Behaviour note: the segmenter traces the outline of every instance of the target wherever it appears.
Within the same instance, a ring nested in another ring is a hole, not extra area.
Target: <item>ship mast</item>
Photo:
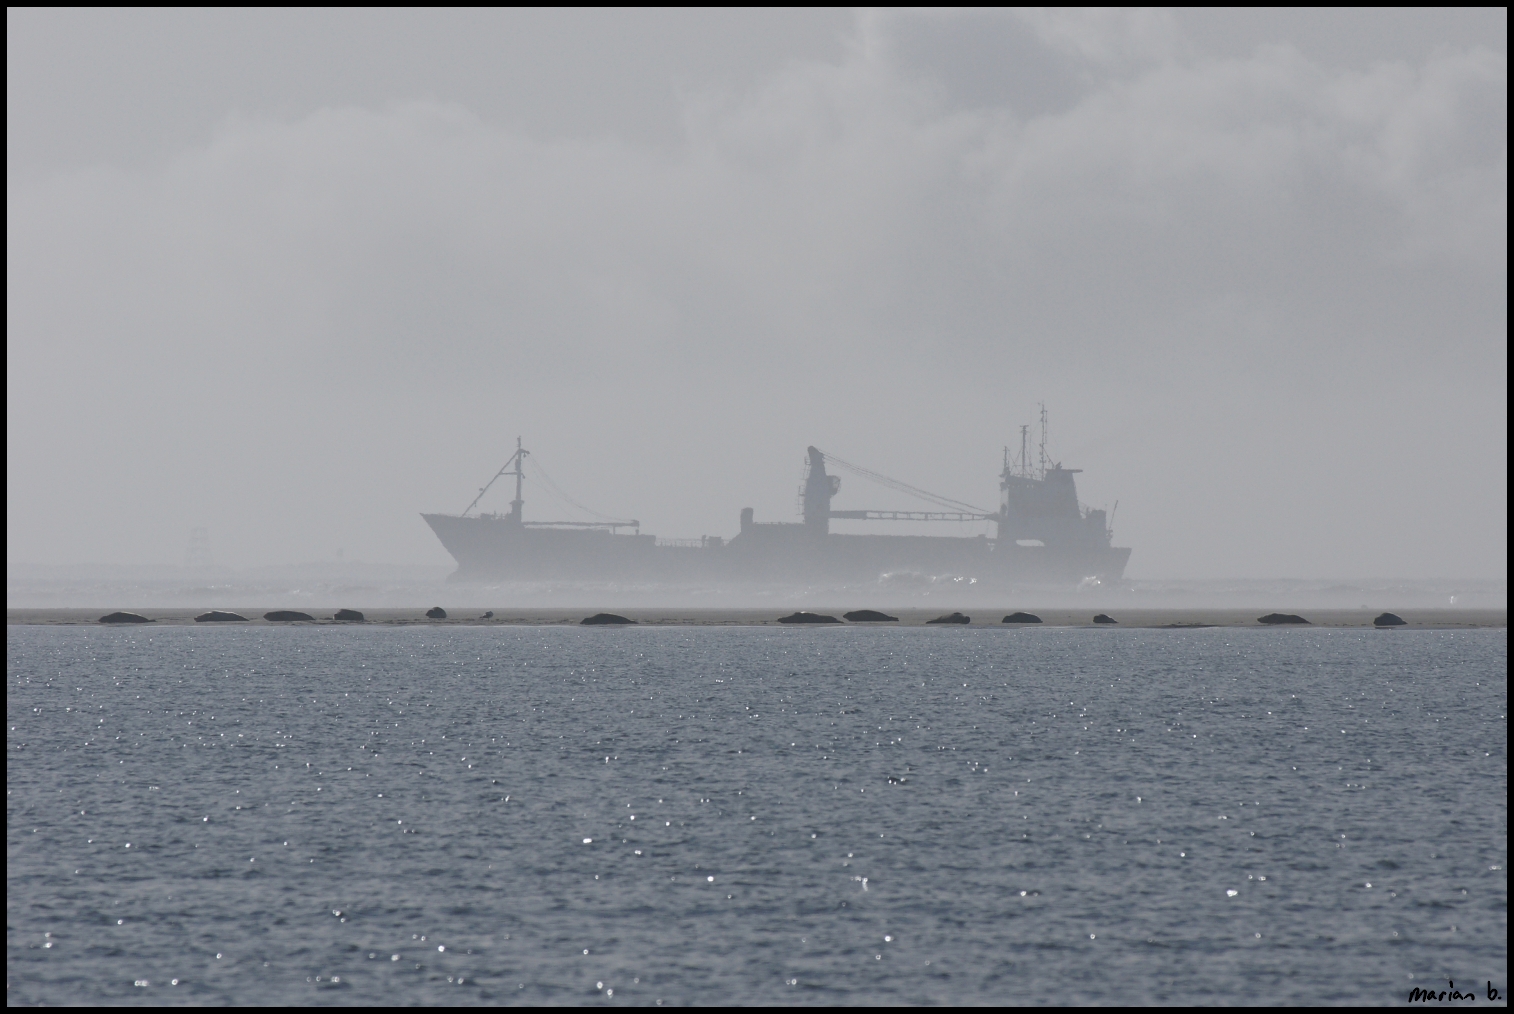
[[[521,524],[523,503],[522,492],[523,473],[522,468],[524,457],[531,452],[523,450],[521,437],[517,436],[517,450],[500,470],[485,486],[480,488],[478,494],[463,512],[464,518],[471,511],[500,477],[513,474],[516,481],[515,499],[511,503],[510,520]],[[510,471],[513,463],[514,471]]]
[[[509,514],[503,516],[495,514],[487,516],[524,526],[523,513],[523,460],[532,453],[522,447],[522,438],[518,436],[516,450],[490,481],[478,490],[478,494],[460,516],[466,517],[499,479],[506,476],[513,476],[515,480],[515,494]],[[562,491],[551,479],[540,465],[536,464],[537,479],[557,498],[584,513],[598,517],[598,521],[539,521],[530,523],[534,527],[585,528],[603,528],[612,531],[623,527],[640,528],[640,521],[611,518],[585,507]]]
[[[511,502],[511,520],[521,524],[523,503],[522,491],[523,479],[523,458],[527,454],[522,447],[522,438],[517,436],[517,449],[514,456],[515,466],[514,474],[516,483],[515,497]]]
[[[1040,430],[1039,459],[1040,479],[1044,480],[1047,470],[1047,455],[1046,451],[1048,420],[1047,412],[1044,403],[1040,403]]]

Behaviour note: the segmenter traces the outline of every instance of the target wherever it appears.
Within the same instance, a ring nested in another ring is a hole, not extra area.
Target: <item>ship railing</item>
[[[724,540],[720,537],[705,536],[698,539],[657,539],[655,545],[659,547],[680,548],[709,548],[723,545]]]

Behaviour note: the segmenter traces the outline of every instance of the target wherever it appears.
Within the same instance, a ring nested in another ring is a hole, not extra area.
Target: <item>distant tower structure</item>
[[[1046,450],[1048,430],[1048,415],[1044,403],[1040,403],[1040,412],[1039,477],[1044,480],[1047,470],[1048,459]]]
[[[185,555],[185,567],[190,568],[204,568],[210,566],[212,562],[209,542],[208,531],[207,527],[192,527],[190,533]]]

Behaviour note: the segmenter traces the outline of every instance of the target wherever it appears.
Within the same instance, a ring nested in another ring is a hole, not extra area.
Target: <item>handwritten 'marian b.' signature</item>
[[[1417,988],[1410,989],[1409,1002],[1440,1002],[1452,1000],[1459,1000],[1476,1001],[1478,998],[1475,992],[1469,993],[1464,993],[1454,987],[1454,981],[1448,980],[1449,989],[1440,991]],[[1491,1002],[1501,1000],[1501,994],[1489,981],[1487,985],[1487,1000]]]

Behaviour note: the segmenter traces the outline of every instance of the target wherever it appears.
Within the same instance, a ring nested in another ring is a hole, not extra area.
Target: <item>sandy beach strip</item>
[[[250,607],[227,610],[248,617],[248,623],[196,623],[193,617],[209,609],[120,607],[7,609],[9,625],[97,625],[101,616],[119,609],[144,615],[157,625],[232,626],[305,626],[318,625],[361,626],[423,625],[434,626],[521,626],[576,625],[584,618],[601,611],[614,612],[645,626],[780,626],[790,629],[835,629],[829,625],[780,625],[777,619],[799,609],[840,618],[844,612],[864,606],[826,607],[807,605],[790,609],[716,609],[644,608],[617,609],[612,606],[543,609],[497,608],[493,617],[484,617],[487,608],[448,609],[447,619],[427,619],[426,607],[359,609],[365,616],[364,623],[339,623],[333,619],[334,608],[308,608],[303,611],[315,617],[315,623],[269,621],[262,618],[270,608]],[[1380,610],[1216,609],[1196,608],[1105,610],[1118,624],[1094,624],[1095,609],[1040,608],[1018,604],[992,610],[962,607],[974,627],[994,627],[1008,630],[1035,627],[1086,627],[1092,629],[1191,629],[1211,627],[1274,629],[1371,628]],[[1507,609],[1396,609],[1407,629],[1453,629],[1506,628]],[[941,607],[885,610],[899,619],[897,623],[843,623],[836,626],[857,627],[922,626],[953,609]],[[1268,612],[1293,613],[1309,620],[1309,626],[1264,626],[1257,619]],[[1022,611],[1040,617],[1042,624],[1002,624],[1003,616]],[[942,625],[951,630],[962,624]]]

